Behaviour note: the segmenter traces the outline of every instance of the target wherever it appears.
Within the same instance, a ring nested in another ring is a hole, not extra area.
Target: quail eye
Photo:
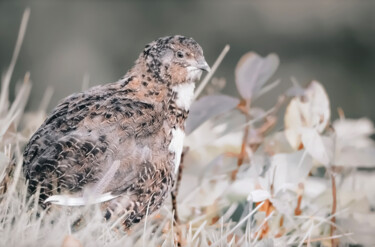
[[[184,54],[180,51],[177,52],[177,57],[179,58],[183,58],[184,56]]]

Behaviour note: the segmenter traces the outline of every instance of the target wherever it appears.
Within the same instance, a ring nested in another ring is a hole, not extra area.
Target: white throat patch
[[[184,83],[174,86],[173,86],[172,90],[177,93],[176,105],[180,108],[185,110],[189,110],[191,104],[193,100],[194,96],[195,83],[191,82],[187,82],[189,83]]]

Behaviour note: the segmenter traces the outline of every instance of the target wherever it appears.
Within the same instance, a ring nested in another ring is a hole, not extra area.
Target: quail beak
[[[201,60],[197,65],[197,68],[203,70],[207,72],[211,72],[209,71],[211,70],[209,66],[205,60]]]

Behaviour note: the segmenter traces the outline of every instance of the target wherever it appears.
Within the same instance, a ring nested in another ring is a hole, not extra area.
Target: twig
[[[274,126],[275,126],[277,118],[274,116],[280,108],[285,101],[286,97],[283,95],[279,97],[277,102],[274,107],[273,107],[262,115],[262,116],[256,119],[252,119],[249,113],[250,109],[250,102],[243,99],[237,107],[237,108],[241,113],[245,115],[246,119],[246,123],[239,128],[244,128],[244,133],[242,141],[241,150],[240,154],[238,156],[237,165],[237,169],[232,172],[231,176],[231,180],[234,181],[237,175],[239,167],[242,165],[246,157],[246,146],[248,145],[249,131],[250,126],[256,122],[266,118],[266,122],[259,128],[256,131],[262,136]],[[260,146],[258,145],[254,145],[249,147],[254,151]]]
[[[174,215],[174,220],[173,225],[175,225],[177,230],[176,229],[177,237],[177,246],[181,246],[182,241],[181,239],[182,235],[179,229],[180,221],[178,216],[177,203],[177,198],[179,187],[181,182],[183,167],[183,163],[185,154],[188,152],[189,148],[187,147],[186,146],[181,154],[180,164],[178,170],[178,171],[175,188],[171,191],[172,205],[172,211],[174,212],[173,217]]]
[[[171,193],[172,201],[172,209],[174,213],[174,221],[175,225],[179,225],[180,223],[177,211],[177,197],[180,184],[182,176],[182,172],[184,167],[183,163],[185,154],[188,152],[189,148],[187,147],[186,146],[181,154],[180,164],[178,170],[177,178],[176,180],[176,184],[174,190],[173,189]]]
[[[242,165],[245,158],[246,153],[246,149],[248,137],[249,131],[249,126],[246,126],[244,132],[241,148],[241,151],[237,161],[237,166],[236,170],[233,171],[231,175],[231,179],[233,182],[236,178],[238,171],[239,167]]]
[[[345,119],[345,115],[344,110],[340,107],[337,108],[337,109],[340,120],[341,120]]]
[[[254,246],[256,242],[259,238],[261,239],[266,235],[269,228],[268,224],[268,220],[272,217],[275,212],[276,211],[272,211],[272,212],[268,214],[268,212],[266,217],[258,228],[257,227],[255,239],[253,241]],[[266,229],[266,231],[264,230]]]
[[[299,187],[298,192],[297,206],[296,207],[294,211],[294,212],[296,216],[301,215],[302,212],[301,207],[302,198],[304,189],[304,187],[303,183],[301,183],[297,186]]]
[[[260,212],[264,212],[267,218],[275,212],[275,208],[270,200],[266,199],[268,200],[263,201],[264,203],[260,209],[259,210]],[[262,227],[260,227],[254,232],[258,232],[257,234],[257,238],[263,239],[268,233],[269,231],[269,226],[267,220],[263,223],[262,222]],[[257,204],[259,204],[258,202]]]
[[[337,200],[336,189],[336,185],[334,171],[331,172],[332,191],[332,196],[333,198],[331,215],[335,215],[336,214]],[[336,217],[335,216],[331,218],[331,222],[332,222],[330,229],[330,236],[332,237],[334,234],[336,228],[335,225],[336,221]],[[333,247],[337,247],[338,245],[338,240],[334,238],[332,238],[331,241],[331,246]]]
[[[209,81],[224,58],[230,49],[230,46],[227,44],[224,48],[219,56],[216,60],[211,69],[211,70],[206,76],[200,84],[197,89],[195,93],[194,98],[195,99],[198,97],[203,90],[206,85]]]
[[[233,182],[236,178],[238,171],[239,167],[243,164],[245,158],[246,152],[246,147],[248,142],[249,128],[251,126],[247,125],[246,124],[244,131],[244,133],[242,141],[241,150],[239,156],[237,160],[237,169],[234,170],[231,175],[231,179]],[[242,100],[244,101],[241,101],[237,108],[244,114],[246,118],[246,122],[249,122],[250,120],[250,116],[249,112],[250,106],[250,102],[246,101]]]

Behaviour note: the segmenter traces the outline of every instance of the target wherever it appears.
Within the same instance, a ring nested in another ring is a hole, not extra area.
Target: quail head
[[[61,101],[31,138],[25,149],[23,168],[28,184],[30,193],[35,193],[38,187],[40,191],[40,206],[47,207],[51,204],[74,206],[100,203],[106,219],[122,217],[124,226],[128,228],[142,219],[148,211],[149,215],[160,207],[173,186],[183,146],[184,134],[184,125],[193,99],[195,83],[200,77],[203,70],[208,71],[209,67],[204,58],[202,49],[198,43],[191,38],[177,35],[157,39],[146,46],[133,66],[124,77],[116,82],[94,87],[86,91],[69,96]]]

